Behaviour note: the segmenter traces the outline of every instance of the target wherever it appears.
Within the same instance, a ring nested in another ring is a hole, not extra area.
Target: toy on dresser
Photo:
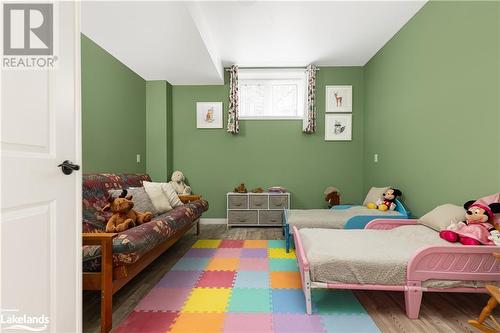
[[[381,210],[379,211],[395,210],[396,206],[395,201],[397,198],[401,197],[402,193],[399,189],[388,188],[384,193],[383,196],[376,201],[376,203],[369,203],[367,204],[367,208]]]
[[[453,222],[448,226],[446,230],[442,230],[439,234],[441,238],[446,240],[449,242],[459,242],[465,245],[495,245],[500,246],[500,226],[496,226],[493,224],[494,214],[500,213],[500,203],[493,203],[488,205],[476,202],[474,199],[465,203],[464,207],[466,210],[465,220],[457,223]]]
[[[237,193],[247,193],[247,190],[244,183],[241,183],[239,186],[234,188],[234,192]]]

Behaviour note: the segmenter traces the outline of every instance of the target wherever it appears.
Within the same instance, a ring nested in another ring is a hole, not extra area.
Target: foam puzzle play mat
[[[286,254],[284,240],[198,240],[191,248],[141,301],[114,332],[136,332],[209,333],[222,332],[226,333],[309,332],[319,333],[330,332],[379,332],[376,325],[351,291],[327,290],[313,290],[313,315],[306,315],[304,296],[301,288],[300,275],[293,250]]]

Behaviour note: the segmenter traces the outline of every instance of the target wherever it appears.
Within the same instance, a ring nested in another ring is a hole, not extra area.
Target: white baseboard
[[[203,225],[226,225],[226,219],[224,218],[200,218],[200,224]]]

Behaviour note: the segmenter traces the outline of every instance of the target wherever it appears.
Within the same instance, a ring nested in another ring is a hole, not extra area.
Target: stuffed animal
[[[261,187],[256,188],[252,189],[252,191],[250,192],[255,193],[263,193],[264,191],[265,190]]]
[[[500,226],[496,225],[495,228],[495,230],[490,231],[490,236],[488,236],[488,239],[492,242],[497,246],[500,246]]]
[[[185,182],[185,178],[184,174],[180,171],[177,170],[172,173],[171,180],[170,182],[174,189],[178,195],[190,195],[191,193],[191,187],[186,185]]]
[[[241,183],[238,187],[234,188],[234,192],[237,193],[247,193],[247,190],[244,183]]]
[[[121,232],[138,225],[151,221],[153,214],[150,212],[136,212],[133,208],[134,204],[132,201],[132,196],[127,194],[127,190],[123,190],[119,197],[115,198],[111,197],[108,200],[108,204],[103,207],[102,211],[110,210],[113,214],[106,224],[106,232]]]
[[[402,195],[402,192],[398,189],[397,189],[390,188],[384,192],[383,197],[377,200],[376,203],[369,203],[367,204],[367,208],[372,209],[377,209],[381,211],[394,210],[396,207],[395,200]]]
[[[491,245],[493,244],[500,245],[499,232],[492,223],[495,214],[500,212],[500,203],[493,203],[488,205],[477,203],[474,199],[465,203],[464,207],[466,210],[465,221],[459,222],[453,222],[448,226],[446,230],[442,230],[439,234],[441,238],[446,240],[449,242],[459,242],[465,245]]]
[[[334,187],[327,187],[324,192],[324,198],[327,203],[329,208],[340,204],[340,193],[338,189]]]

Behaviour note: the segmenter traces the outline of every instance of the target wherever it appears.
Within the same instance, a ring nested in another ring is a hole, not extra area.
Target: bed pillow
[[[167,197],[171,206],[171,207],[175,208],[183,205],[183,203],[179,198],[177,193],[173,187],[172,184],[168,183],[161,183],[161,187],[164,193]]]
[[[374,203],[383,196],[383,194],[392,186],[388,186],[386,187],[382,187],[376,188],[378,187],[372,187],[369,191],[363,203],[363,206],[366,206],[369,202]]]
[[[163,191],[161,185],[163,183],[159,183],[143,181],[143,185],[145,190],[152,202],[157,211],[158,214],[162,214],[171,210],[172,210],[172,206],[170,204],[169,200]]]
[[[132,200],[134,204],[134,210],[141,212],[150,212],[154,215],[158,215],[156,209],[148,195],[143,187],[138,187],[134,188],[127,188],[127,195],[133,195]],[[109,195],[114,198],[119,196],[123,191],[120,189],[112,189],[108,191]]]
[[[465,210],[463,207],[452,204],[445,204],[437,207],[432,210],[420,218],[419,221],[420,223],[433,229],[439,231],[446,229],[452,222],[459,222],[465,220]]]

